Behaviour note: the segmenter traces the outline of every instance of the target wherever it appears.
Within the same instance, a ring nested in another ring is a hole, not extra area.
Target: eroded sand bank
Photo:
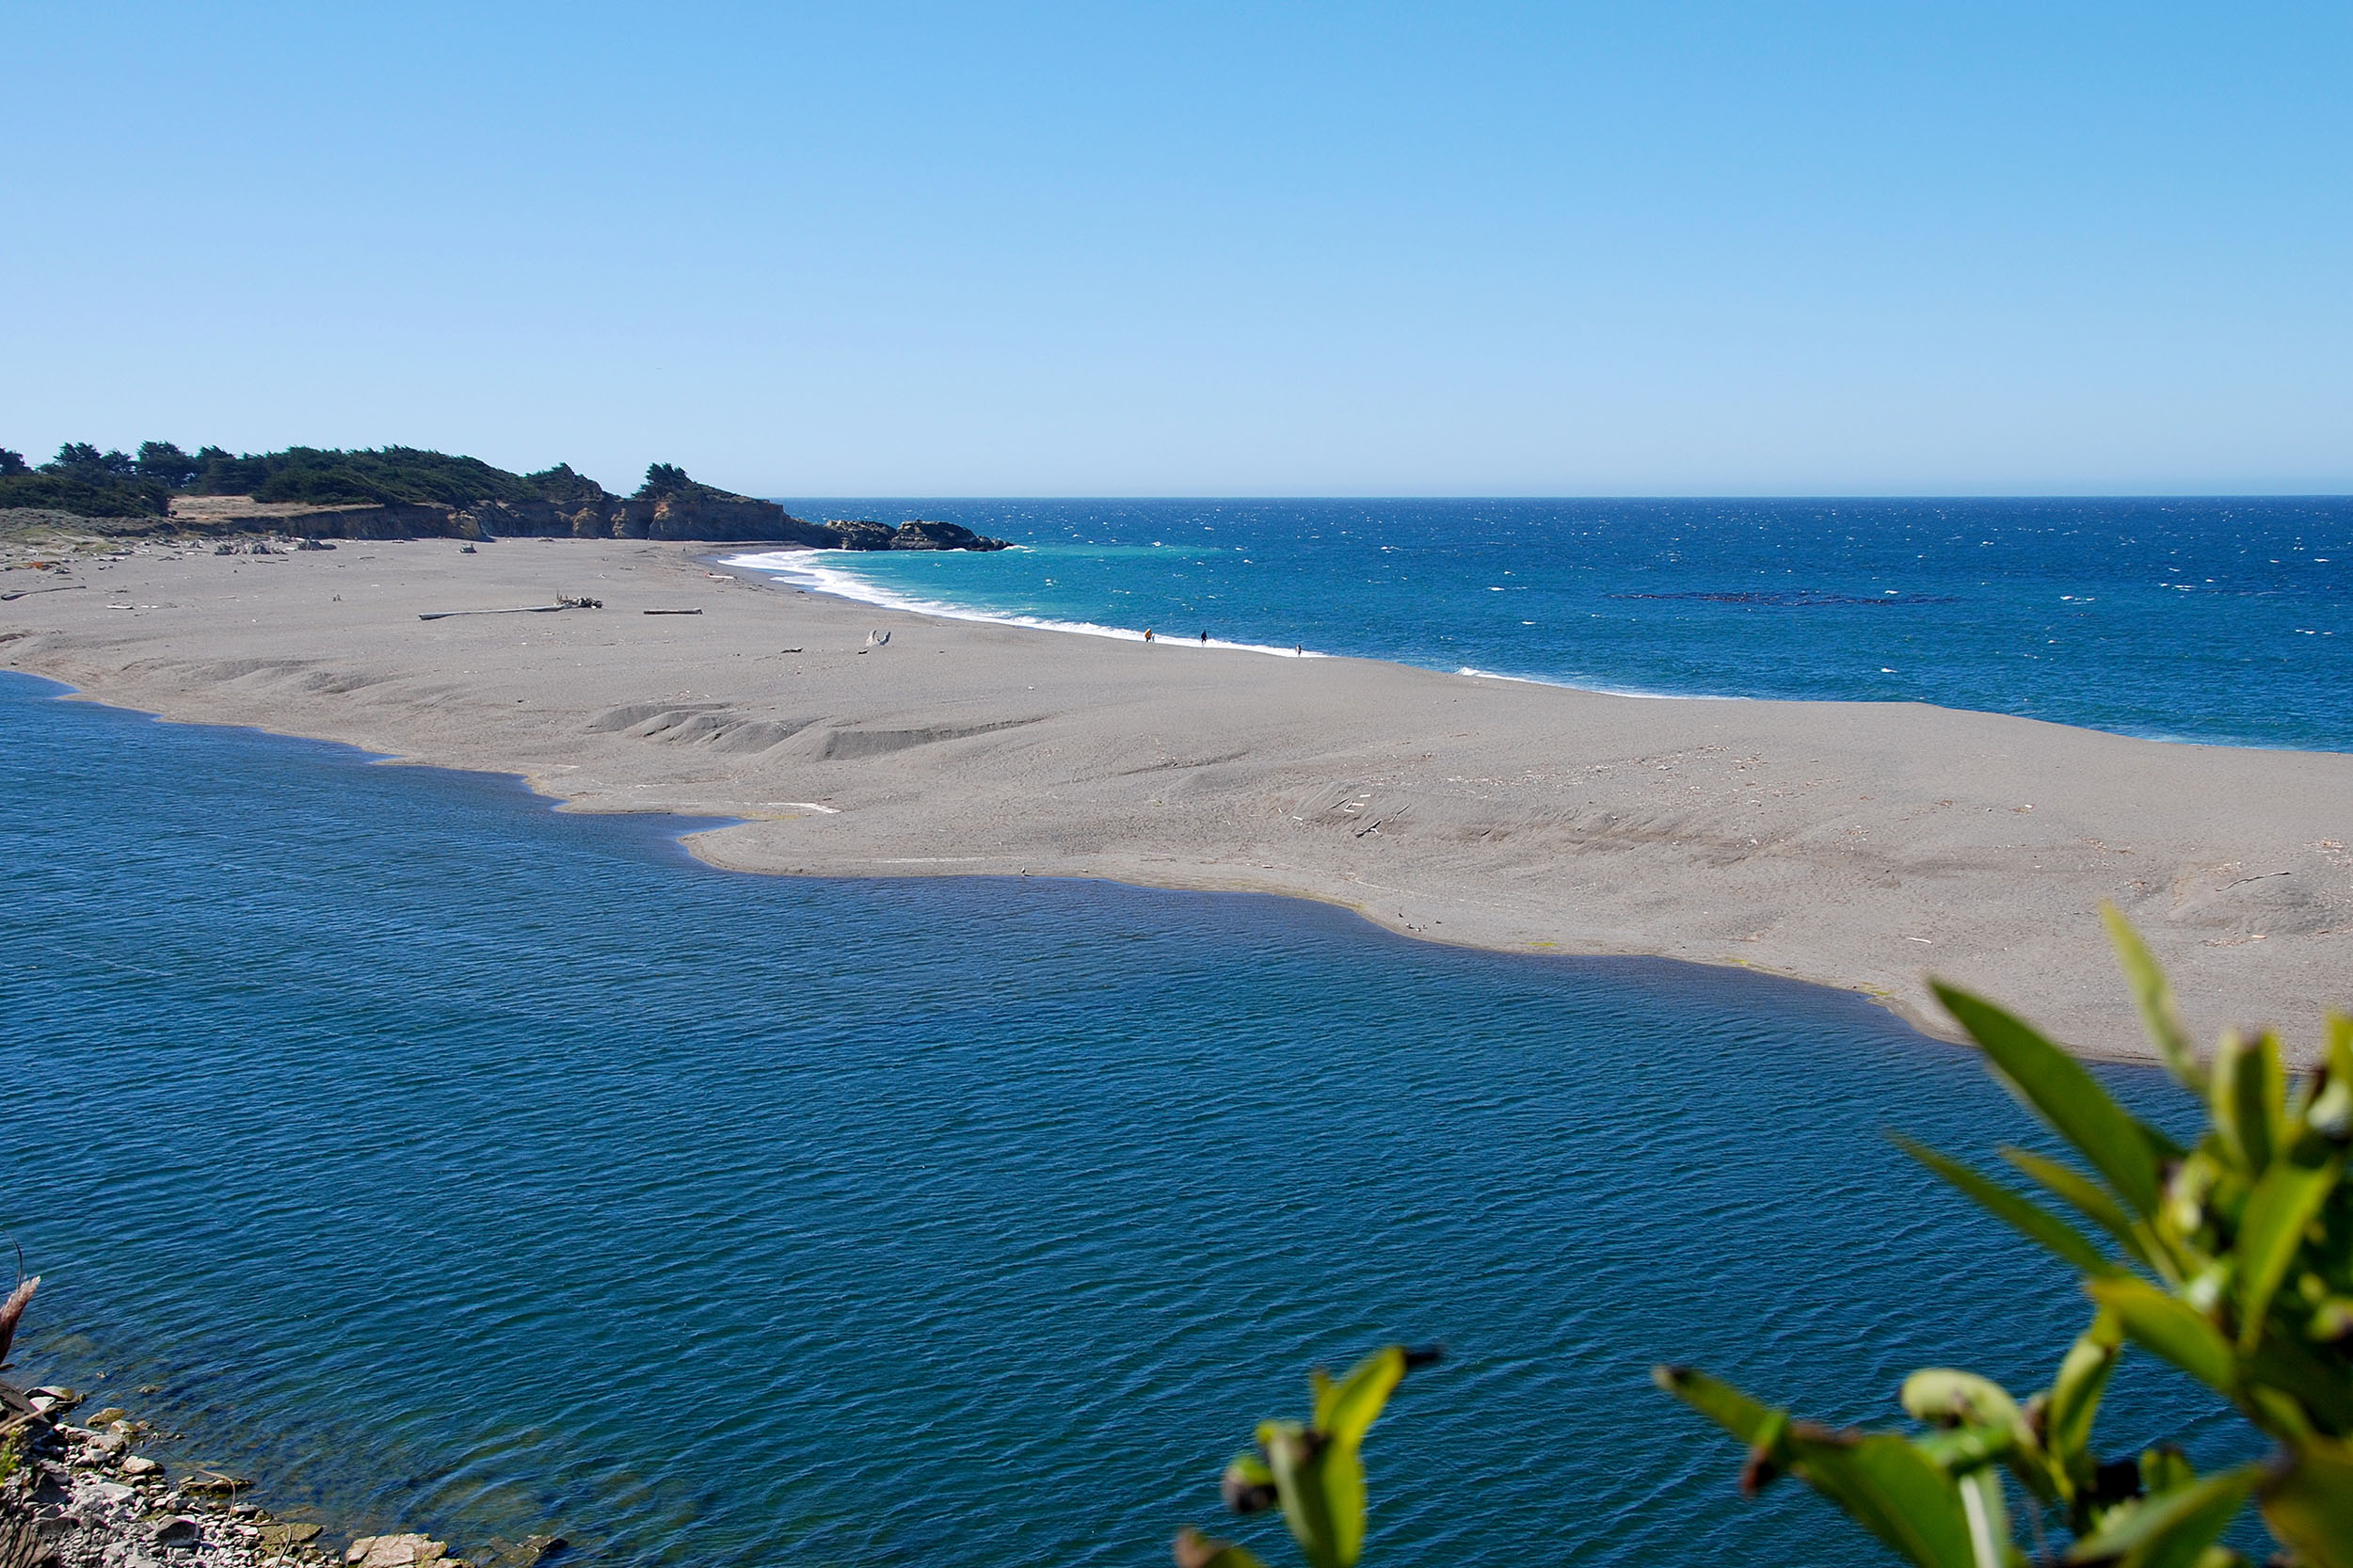
[[[1737,965],[1869,992],[1938,1032],[1923,976],[1931,971],[1988,992],[2093,1055],[2145,1056],[2095,914],[2102,898],[2123,905],[2172,969],[2195,1031],[2272,1020],[2308,1060],[2323,1008],[2353,1002],[2353,756],[2166,744],[1917,705],[1657,701],[1426,672],[1390,664],[1128,643],[886,612],[718,572],[675,545],[508,540],[466,554],[441,539],[270,556],[152,553],[77,568],[88,587],[0,602],[0,662],[173,720],[260,726],[449,767],[518,773],[576,809],[692,812],[746,819],[695,841],[706,859],[739,870],[834,874],[1023,873],[1299,895],[1339,903],[1416,936],[1521,952],[1640,954]],[[419,612],[550,602],[559,593],[602,599],[604,609],[418,620]],[[0,590],[47,584],[12,569]]]

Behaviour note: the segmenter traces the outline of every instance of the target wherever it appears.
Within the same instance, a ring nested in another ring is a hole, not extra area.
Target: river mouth
[[[13,852],[0,911],[11,1106],[0,1138],[21,1203],[8,1224],[47,1280],[14,1377],[72,1383],[184,1434],[180,1451],[256,1479],[264,1503],[358,1528],[422,1528],[459,1545],[554,1528],[599,1562],[1147,1561],[1179,1524],[1213,1522],[1216,1471],[1258,1418],[1302,1406],[1305,1370],[1391,1338],[1447,1341],[1451,1358],[1401,1394],[1369,1445],[1378,1553],[1427,1564],[1568,1555],[1601,1561],[1876,1560],[1798,1494],[1738,1505],[1736,1455],[1646,1383],[1653,1361],[1693,1360],[1828,1420],[1887,1419],[1902,1371],[1940,1362],[2038,1387],[2081,1316],[2067,1282],[1887,1147],[1886,1126],[1961,1151],[2033,1133],[1965,1052],[1924,1039],[1858,997],[1655,961],[1539,959],[1423,946],[1313,904],[1035,879],[858,881],[739,876],[694,861],[675,820],[559,813],[509,779],[376,765],[345,747],[150,720],[0,676],[0,815]],[[2129,1364],[2111,1404],[2115,1432],[2187,1431],[2202,1458],[2230,1440],[2174,1383]],[[2169,1094],[2152,1072],[2102,1069],[2137,1107],[2164,1115]]]

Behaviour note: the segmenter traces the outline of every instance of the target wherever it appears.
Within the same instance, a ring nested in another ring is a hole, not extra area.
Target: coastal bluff
[[[627,497],[604,495],[570,504],[558,501],[483,501],[471,505],[419,502],[317,505],[258,501],[250,496],[189,496],[173,498],[168,515],[144,531],[221,536],[260,534],[344,541],[443,537],[477,541],[500,538],[643,539],[658,541],[764,543],[847,551],[992,551],[1009,548],[1009,541],[989,538],[955,524],[916,519],[892,527],[869,520],[815,522],[792,515],[779,504],[698,487],[695,492]]]
[[[293,447],[271,453],[237,455],[208,445],[190,455],[171,442],[148,441],[134,455],[69,441],[52,460],[34,469],[19,453],[0,447],[0,532],[76,526],[113,536],[264,534],[316,539],[490,538],[510,537],[763,543],[858,551],[995,551],[1011,547],[952,522],[914,520],[890,527],[871,520],[812,521],[792,515],[782,504],[696,482],[676,464],[653,462],[634,493],[618,495],[565,463],[529,473],[511,472],[473,457],[400,446],[353,450]]]

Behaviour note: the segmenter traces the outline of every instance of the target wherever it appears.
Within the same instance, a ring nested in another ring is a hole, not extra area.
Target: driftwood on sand
[[[440,612],[420,612],[418,619],[427,621],[464,616],[491,615],[517,613],[551,613],[569,609],[600,609],[603,607],[601,600],[563,596],[551,604],[456,610]]]

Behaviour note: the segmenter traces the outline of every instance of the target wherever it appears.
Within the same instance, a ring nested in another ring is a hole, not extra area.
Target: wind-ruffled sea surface
[[[1920,701],[2165,739],[2313,749],[2353,750],[2353,507],[2345,498],[1870,501],[1066,501],[788,500],[808,518],[940,519],[1016,542],[1000,553],[822,553],[777,561],[795,581],[877,602],[1116,634],[1213,639],[1654,695]]]
[[[1793,1484],[1746,1504],[1734,1494],[1740,1452],[1649,1385],[1654,1362],[1691,1360],[1827,1421],[1888,1420],[1903,1371],[1951,1363],[2036,1388],[2087,1315],[2069,1276],[1907,1163],[1881,1137],[1894,1127],[1959,1151],[2040,1139],[1973,1060],[1845,994],[1656,962],[1525,959],[1414,944],[1316,904],[1062,882],[772,880],[710,870],[680,848],[677,820],[559,814],[510,780],[373,764],[352,750],[239,730],[168,726],[0,676],[0,1000],[6,1226],[45,1278],[15,1377],[67,1380],[182,1433],[162,1454],[255,1477],[263,1502],[355,1526],[421,1526],[469,1547],[552,1527],[598,1563],[1161,1563],[1176,1526],[1217,1526],[1217,1473],[1261,1416],[1305,1412],[1305,1372],[1394,1339],[1446,1342],[1448,1361],[1408,1382],[1370,1440],[1374,1563],[1867,1564],[1877,1548]],[[2180,1436],[2203,1459],[2239,1451],[2235,1428],[2176,1377],[2129,1361],[2104,1429],[2114,1452]],[[2123,1097],[2178,1123],[2180,1098],[2148,1072],[2105,1071]],[[1264,1520],[1242,1532],[1288,1560]]]

